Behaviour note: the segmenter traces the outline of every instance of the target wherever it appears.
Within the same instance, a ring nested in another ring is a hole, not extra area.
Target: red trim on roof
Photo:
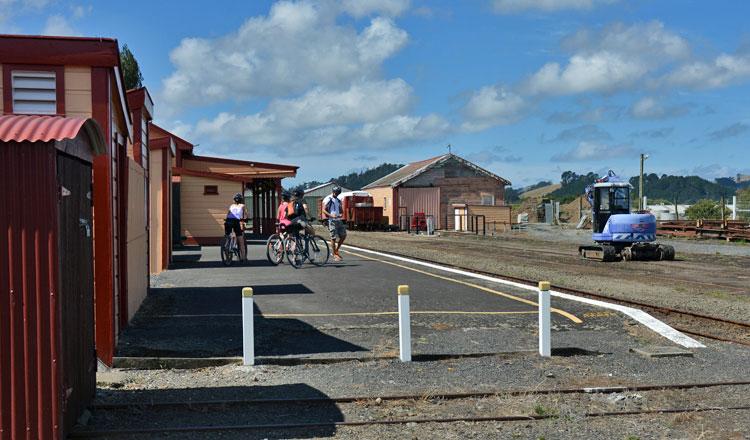
[[[119,65],[119,51],[117,40],[106,38],[67,37],[49,36],[17,35],[0,35],[0,59],[3,63],[30,64],[81,65],[104,67],[113,67]]]
[[[169,131],[163,128],[152,122],[150,124],[152,129],[154,129],[158,132],[161,132],[164,136],[168,136],[174,138],[175,143],[178,148],[183,149],[188,149],[192,151],[194,145],[191,143],[183,139]]]
[[[214,162],[228,164],[274,169],[295,171],[300,167],[291,165],[275,164],[259,162],[214,157],[204,156],[192,155],[189,157],[184,157],[183,160],[193,160],[207,162]]]
[[[186,175],[190,176],[210,178],[214,179],[231,181],[244,182],[253,179],[251,178],[249,179],[241,176],[237,176],[221,173],[210,172],[193,170],[182,168],[174,167],[172,170],[174,176],[182,175]]]

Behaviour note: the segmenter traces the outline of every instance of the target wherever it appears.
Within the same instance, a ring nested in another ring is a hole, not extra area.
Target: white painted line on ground
[[[593,299],[585,298],[552,290],[549,292],[553,296],[617,311],[626,315],[666,338],[686,348],[705,348],[705,345],[675,329],[645,312],[635,308]],[[458,269],[442,266],[438,264],[429,263],[348,245],[343,245],[343,248],[372,254],[439,270],[465,276],[536,292],[537,287]]]

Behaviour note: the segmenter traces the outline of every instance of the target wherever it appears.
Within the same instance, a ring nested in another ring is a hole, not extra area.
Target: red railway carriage
[[[343,219],[351,229],[366,229],[370,230],[383,228],[385,222],[382,207],[374,207],[373,197],[368,193],[364,191],[353,191],[349,192],[341,193],[338,198],[342,201]],[[322,213],[322,207],[323,199],[319,200],[318,212]]]

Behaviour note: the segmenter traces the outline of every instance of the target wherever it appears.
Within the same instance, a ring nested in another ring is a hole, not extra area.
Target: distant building
[[[332,192],[332,188],[337,185],[334,181],[325,183],[309,189],[305,190],[304,199],[308,206],[310,212],[307,214],[311,217],[316,218],[320,218],[320,214],[318,211],[318,202]],[[352,190],[342,187],[342,192],[347,192]]]
[[[454,154],[446,154],[440,156],[406,165],[392,173],[367,185],[362,189],[372,194],[374,205],[383,208],[384,213],[389,219],[389,223],[403,225],[407,218],[415,213],[423,213],[434,218],[436,227],[444,229],[467,230],[474,218],[482,216],[487,223],[495,222],[510,223],[511,208],[504,203],[504,188],[512,183]]]
[[[737,174],[736,179],[735,179],[737,184],[742,183],[750,181],[750,175],[747,175]]]

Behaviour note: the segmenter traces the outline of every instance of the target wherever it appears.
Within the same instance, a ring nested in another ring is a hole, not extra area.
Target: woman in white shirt
[[[233,199],[234,203],[230,205],[225,222],[225,235],[229,236],[233,230],[237,239],[237,243],[240,253],[240,259],[242,263],[246,260],[244,240],[244,223],[247,218],[247,212],[242,194],[236,193]]]

